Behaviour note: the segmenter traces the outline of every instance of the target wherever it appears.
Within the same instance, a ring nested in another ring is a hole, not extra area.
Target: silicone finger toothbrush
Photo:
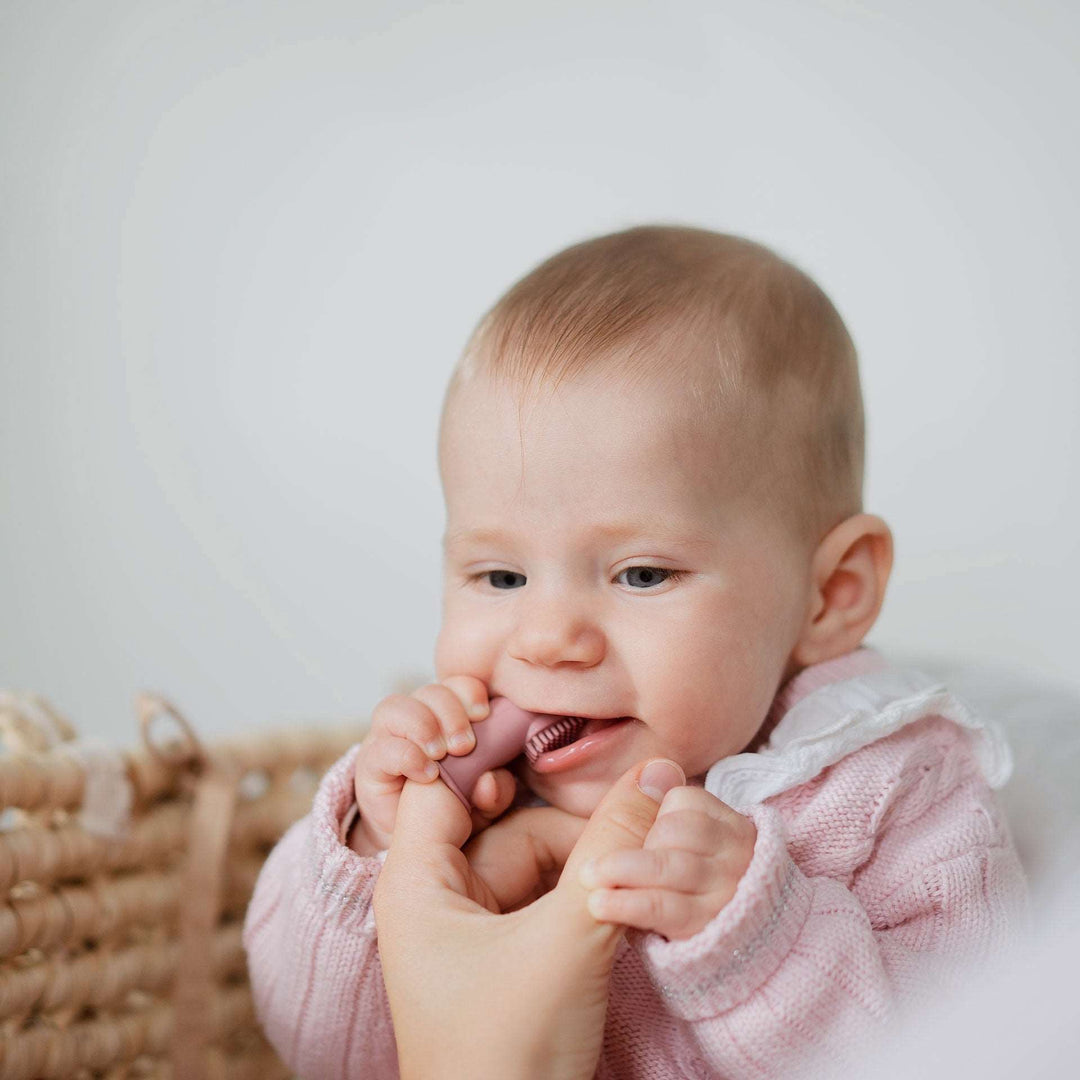
[[[535,762],[539,755],[572,742],[586,724],[585,719],[524,711],[504,696],[490,699],[490,711],[488,717],[472,727],[477,743],[469,755],[445,757],[438,762],[442,778],[462,802],[467,810],[471,810],[471,796],[477,780],[485,771],[505,765],[524,752],[531,762]]]

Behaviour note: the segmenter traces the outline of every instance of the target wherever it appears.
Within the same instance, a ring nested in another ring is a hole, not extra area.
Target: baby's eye
[[[675,580],[682,576],[682,572],[659,567],[635,566],[622,570],[616,579],[621,583],[624,575],[638,574],[636,586],[631,580],[625,583],[633,587],[635,591],[644,591],[652,589],[666,581]],[[520,588],[527,580],[525,575],[514,571],[494,570],[480,573],[474,576],[474,580],[485,579],[493,588],[505,591]]]
[[[662,583],[667,580],[677,579],[680,572],[664,568],[643,566],[632,566],[620,572],[616,580],[620,580],[623,575],[637,574],[639,583],[647,589]]]
[[[478,577],[483,578],[487,578],[489,582],[494,588],[501,589],[511,589],[519,587],[513,580],[520,578],[523,585],[525,581],[525,576],[517,572],[498,570],[481,573]]]

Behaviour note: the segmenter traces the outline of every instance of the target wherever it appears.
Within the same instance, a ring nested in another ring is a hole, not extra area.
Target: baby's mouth
[[[530,764],[534,764],[542,754],[554,751],[568,746],[579,739],[629,718],[619,717],[604,719],[564,716],[556,717],[544,716],[537,718],[529,728],[527,733],[524,753]]]

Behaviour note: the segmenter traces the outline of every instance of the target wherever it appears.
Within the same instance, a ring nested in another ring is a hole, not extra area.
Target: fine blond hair
[[[745,487],[792,523],[802,538],[816,541],[841,520],[861,509],[864,455],[864,419],[856,350],[846,327],[829,298],[808,275],[766,247],[740,237],[685,225],[642,225],[576,243],[540,263],[503,294],[478,322],[452,375],[444,401],[443,420],[458,389],[481,375],[518,387],[522,406],[528,394],[590,371],[627,387],[652,380],[676,391],[682,418],[735,437],[724,441],[723,468],[734,471],[734,447]]]

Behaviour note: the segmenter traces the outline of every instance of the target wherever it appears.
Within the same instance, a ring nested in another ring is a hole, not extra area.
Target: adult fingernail
[[[638,786],[641,791],[657,802],[661,802],[666,792],[675,787],[685,784],[685,774],[678,764],[667,759],[656,759],[647,765],[639,778]]]

